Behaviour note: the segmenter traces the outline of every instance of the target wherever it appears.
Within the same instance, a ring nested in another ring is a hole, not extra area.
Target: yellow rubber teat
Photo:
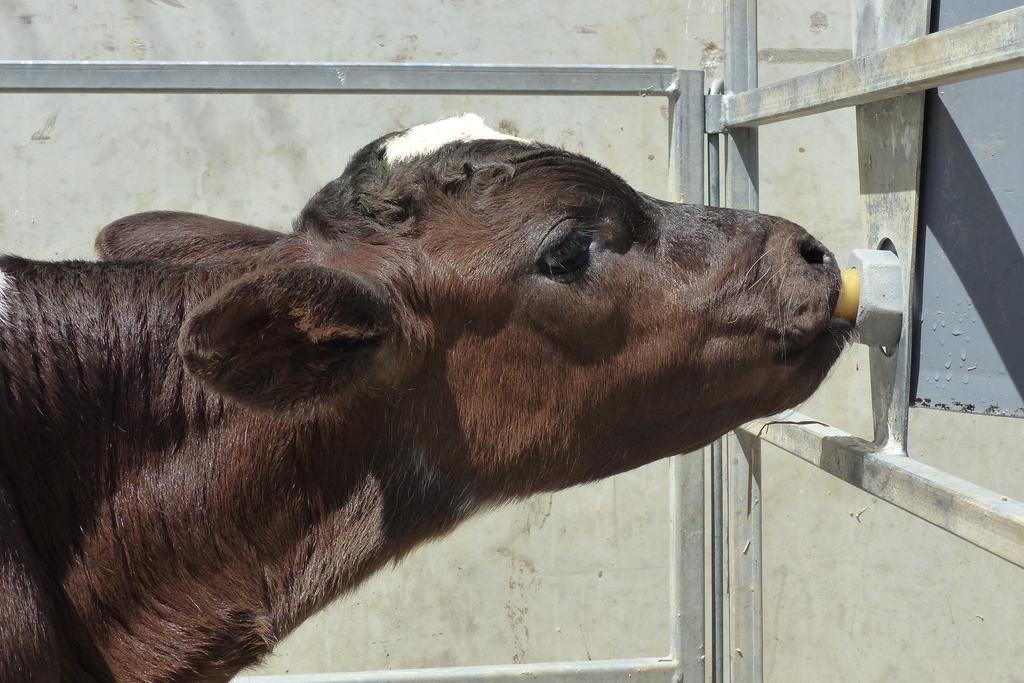
[[[834,312],[835,316],[847,320],[852,323],[856,321],[860,298],[860,277],[857,268],[849,268],[842,271],[840,293]]]

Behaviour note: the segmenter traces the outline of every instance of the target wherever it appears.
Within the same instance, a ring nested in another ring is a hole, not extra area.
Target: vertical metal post
[[[708,650],[711,670],[710,683],[724,683],[724,657],[727,650],[724,637],[725,615],[724,559],[723,488],[723,439],[718,439],[709,447],[710,463],[710,497],[711,571],[712,577],[711,584],[710,617],[712,624]],[[707,135],[708,183],[708,205],[721,207],[721,162],[720,151],[721,135],[712,132]],[[715,79],[709,88],[709,95],[718,96],[722,95],[723,85],[722,79]]]
[[[922,152],[924,93],[919,92],[856,107],[862,226],[867,248],[879,248],[886,239],[899,256],[903,272],[903,294],[908,313],[912,310],[916,264],[919,183]],[[904,318],[900,343],[893,349],[871,349],[869,358],[875,443],[889,452],[907,454],[913,316],[908,314]],[[928,34],[931,0],[863,0],[857,5],[854,50],[856,56],[877,51]]]
[[[670,579],[671,629],[670,653],[677,666],[674,679],[677,683],[704,683],[705,637],[705,469],[703,459],[697,454],[673,457],[670,465],[671,477],[670,505],[672,524],[672,570]],[[703,80],[701,72],[678,72],[678,92],[670,99],[669,164],[669,198],[675,201],[701,202],[704,190],[703,162],[704,118]]]
[[[712,133],[708,135],[708,160],[709,172],[708,195],[708,204],[711,206],[721,206],[720,160],[720,153],[721,135]]]
[[[724,635],[725,616],[724,555],[723,512],[724,508],[723,491],[723,439],[718,439],[710,446],[711,460],[711,544],[712,586],[711,615],[712,623],[711,646],[711,683],[723,683],[726,646]]]
[[[758,443],[741,444],[735,435],[728,435],[726,442],[726,482],[728,514],[728,594],[729,598],[730,682],[735,683],[761,683],[763,676],[761,541],[760,453]],[[725,0],[724,26],[725,64],[725,91],[729,93],[757,88],[757,0]],[[758,140],[756,127],[727,130],[726,163],[726,207],[758,210]]]
[[[721,175],[720,171],[721,159],[720,155],[721,143],[721,135],[716,133],[708,133],[707,138],[708,162],[708,204],[711,206],[721,206]],[[710,95],[721,94],[715,92],[714,86]],[[717,81],[716,84],[720,86],[722,81]]]
[[[760,490],[761,441],[743,432],[733,432],[725,438],[725,460],[728,495],[728,528],[727,533],[729,572],[728,583],[730,650],[729,679],[731,683],[761,683],[763,679],[761,495]]]
[[[670,96],[669,165],[669,199],[679,202],[702,203],[704,195],[704,106],[703,73],[695,71],[679,70],[676,76],[676,92]]]
[[[757,88],[757,45],[756,0],[725,0],[724,55],[724,86],[727,94]],[[726,206],[743,209],[758,210],[758,145],[757,128],[751,127],[730,129],[727,135],[726,164]]]
[[[673,683],[703,683],[705,651],[704,638],[705,619],[704,570],[704,461],[697,453],[675,456],[670,463],[670,507],[672,522],[672,555],[670,583],[671,617],[671,632],[670,655],[677,664]]]

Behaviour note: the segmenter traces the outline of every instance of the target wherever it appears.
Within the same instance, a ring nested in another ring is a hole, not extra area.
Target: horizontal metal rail
[[[677,664],[673,659],[652,658],[531,664],[415,669],[386,671],[327,674],[307,674],[256,676],[239,676],[233,680],[237,683],[397,683],[401,682],[438,683],[485,681],[534,681],[546,683],[618,683],[622,681],[641,683],[668,683],[674,680]]]
[[[759,420],[742,427],[741,431],[780,447],[828,473],[1012,563],[1024,569],[1024,504],[910,458],[906,454],[880,451],[877,446],[834,427],[822,424],[802,414],[788,414],[785,421]]]
[[[886,99],[903,94],[925,90],[939,85],[1006,71],[1024,66],[1024,6],[918,38],[896,46],[839,63],[830,67],[754,89],[724,95],[721,104],[721,121],[708,120],[708,132],[720,131],[724,128],[750,127]]]
[[[438,64],[422,63],[177,62],[103,61],[0,61],[0,92],[42,92],[61,91],[127,93],[158,92],[195,93],[371,93],[388,94],[417,93],[451,94],[470,93],[499,95],[556,94],[671,96],[678,90],[677,70],[671,66]]]

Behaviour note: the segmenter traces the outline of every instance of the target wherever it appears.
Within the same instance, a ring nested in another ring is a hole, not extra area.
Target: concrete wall
[[[665,102],[653,99],[342,96],[6,95],[0,102],[0,249],[38,258],[90,257],[94,231],[117,216],[154,207],[193,210],[268,226],[284,227],[312,192],[339,172],[351,151],[380,133],[458,111],[475,110],[507,131],[551,141],[598,158],[648,193],[665,194]],[[598,484],[531,501],[472,520],[445,540],[419,550],[302,626],[259,671],[306,672],[660,655],[668,650],[666,467],[663,462]],[[779,452],[766,450],[764,466],[766,679],[773,681],[1023,680],[1024,572],[914,520]],[[668,63],[717,73],[720,67],[721,19],[719,0],[563,1],[413,0],[205,3],[189,0],[79,2],[8,0],[0,6],[0,58],[476,61],[558,63]],[[842,112],[762,129],[762,209],[800,221],[842,254],[859,245],[857,175],[852,112]],[[923,459],[1018,497],[1024,496],[1022,422],[914,412],[911,442]],[[851,32],[847,0],[762,1],[760,14],[763,83],[849,56]],[[862,433],[869,428],[865,355],[854,349],[806,410]]]

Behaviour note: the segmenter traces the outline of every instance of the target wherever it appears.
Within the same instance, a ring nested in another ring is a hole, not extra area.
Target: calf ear
[[[95,246],[101,260],[151,260],[175,263],[192,263],[231,260],[256,255],[285,236],[283,233],[194,213],[163,211],[137,213],[117,220],[102,228],[96,239]]]
[[[188,370],[210,388],[245,403],[262,407],[285,408],[337,395],[370,380],[377,355],[393,325],[393,306],[385,288],[357,275],[317,266],[300,266],[256,272],[228,284],[191,312],[181,330],[178,346]]]

